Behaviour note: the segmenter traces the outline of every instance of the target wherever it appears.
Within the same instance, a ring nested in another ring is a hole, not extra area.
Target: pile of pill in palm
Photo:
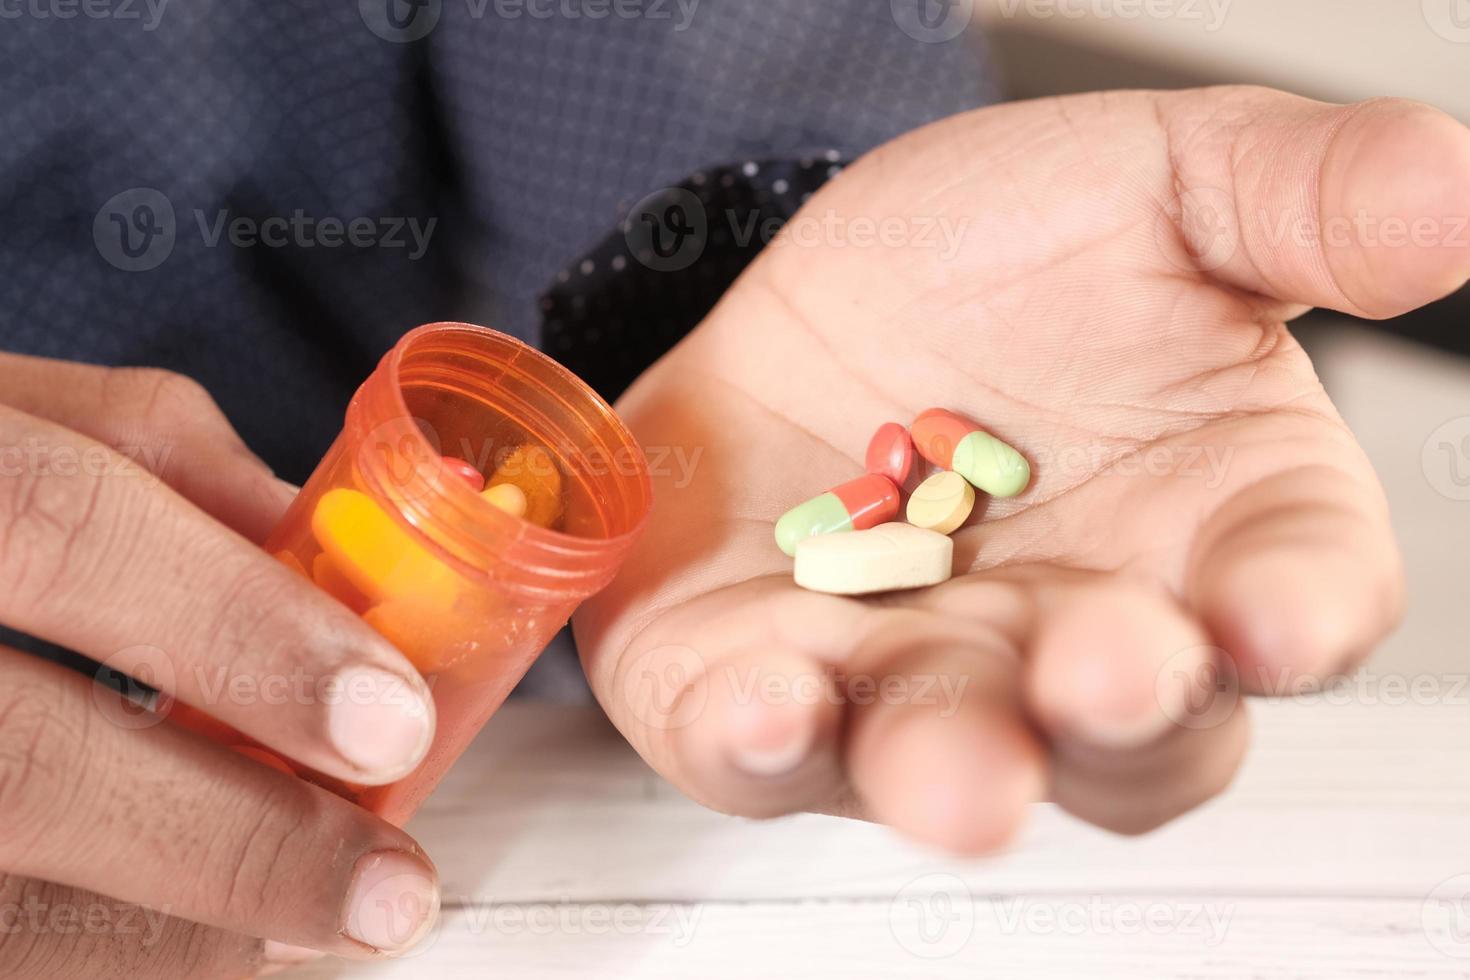
[[[813,591],[845,595],[858,595],[930,586],[944,582],[952,575],[953,543],[949,536],[964,524],[974,509],[977,491],[1005,499],[1022,493],[1030,482],[1030,466],[1019,452],[967,419],[945,409],[931,409],[920,414],[911,427],[889,422],[876,431],[866,453],[866,474],[791,509],[776,523],[775,538],[782,551],[795,558],[795,583]],[[915,487],[904,507],[901,490],[913,472],[916,454],[941,469]],[[897,521],[901,508],[906,521]]]

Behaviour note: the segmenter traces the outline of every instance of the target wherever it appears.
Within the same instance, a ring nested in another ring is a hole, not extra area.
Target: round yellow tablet
[[[906,518],[911,525],[945,534],[951,534],[963,524],[972,511],[976,500],[975,491],[971,484],[957,473],[946,471],[931,476],[916,488],[907,503]]]

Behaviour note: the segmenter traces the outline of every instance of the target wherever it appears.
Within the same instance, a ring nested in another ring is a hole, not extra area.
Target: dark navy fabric
[[[616,398],[662,352],[670,348],[708,313],[769,238],[794,216],[804,202],[846,166],[838,151],[830,150],[822,156],[795,161],[747,161],[738,165],[698,171],[679,185],[659,192],[636,204],[621,226],[575,265],[558,272],[555,283],[542,300],[542,344],[550,354],[574,366],[583,378],[610,400]]]
[[[745,200],[767,192],[779,162],[846,160],[912,127],[993,99],[974,40],[936,42],[907,21],[949,9],[933,0],[328,0],[0,0],[0,348],[110,364],[162,366],[203,381],[253,448],[286,478],[302,480],[335,434],[349,394],[402,331],[425,321],[456,319],[485,323],[540,343],[542,314],[557,311],[558,358],[596,366],[610,350],[620,366],[598,382],[613,391],[693,323],[749,256],[717,246],[687,270],[661,273],[658,329],[638,312],[652,297],[605,265],[595,280],[576,283],[585,256],[605,247],[640,200],[701,173],[734,176],[711,191]],[[670,300],[682,278],[700,283],[683,306]],[[621,329],[601,330],[588,316],[621,319]],[[782,193],[778,210],[801,199]]]

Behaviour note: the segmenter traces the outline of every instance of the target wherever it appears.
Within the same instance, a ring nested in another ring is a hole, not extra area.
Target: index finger
[[[0,622],[70,648],[155,686],[322,773],[357,783],[388,783],[412,772],[428,750],[434,726],[434,708],[426,684],[405,657],[352,613],[240,536],[217,523],[170,489],[111,466],[101,472],[45,470],[0,478]],[[0,407],[0,444],[36,443],[84,452],[108,450],[58,426]]]

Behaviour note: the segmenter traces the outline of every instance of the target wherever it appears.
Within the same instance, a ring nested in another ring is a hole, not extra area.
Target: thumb
[[[1265,89],[1225,88],[1158,95],[1158,108],[1178,196],[1166,209],[1184,248],[1217,281],[1289,303],[1304,303],[1375,319],[1400,315],[1457,290],[1470,276],[1470,130],[1433,107],[1387,98],[1348,106],[1328,105]]]
[[[0,353],[0,399],[13,408],[73,430],[123,453],[139,471],[160,479],[211,516],[257,544],[263,542],[281,518],[296,489],[276,478],[266,464],[249,451],[205,389],[185,376],[157,369],[116,368]],[[45,459],[45,447],[37,447],[36,466],[59,464]]]

